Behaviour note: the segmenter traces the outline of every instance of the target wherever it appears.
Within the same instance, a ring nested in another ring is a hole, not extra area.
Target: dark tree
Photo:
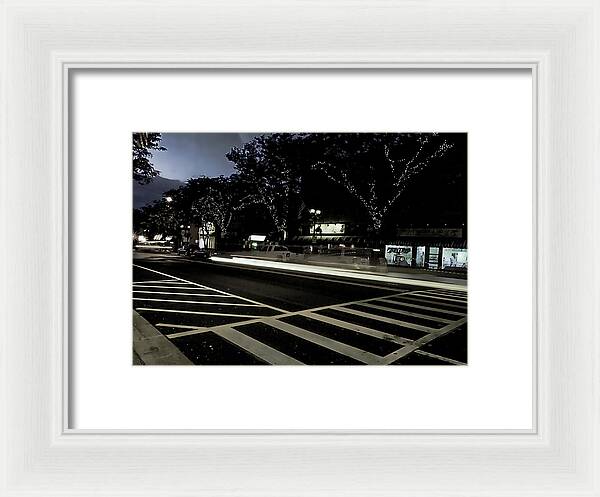
[[[410,133],[406,134],[388,133],[338,133],[305,135],[305,139],[312,143],[313,150],[312,155],[316,158],[311,168],[322,173],[331,181],[340,185],[360,203],[368,216],[373,230],[379,233],[388,212],[409,186],[414,178],[431,165],[443,157],[453,146],[452,140],[446,135],[439,135],[435,133]]]
[[[234,174],[227,178],[222,176],[214,178],[207,178],[206,191],[201,199],[203,207],[211,221],[220,229],[221,236],[226,236],[233,217],[235,213],[253,203],[254,199],[246,184],[240,179],[239,175]]]
[[[234,163],[241,181],[250,187],[253,193],[251,201],[262,206],[267,210],[275,228],[279,234],[284,233],[288,230],[291,219],[296,219],[303,205],[300,200],[302,169],[301,151],[302,135],[285,133],[265,135],[257,137],[239,148],[235,147],[225,156]]]
[[[238,175],[227,177],[222,176],[213,178],[203,176],[189,179],[184,186],[175,191],[169,193],[172,198],[171,205],[177,219],[183,224],[194,223],[199,227],[200,233],[204,238],[208,238],[211,225],[218,229],[221,236],[226,236],[234,214],[252,203],[253,198],[245,183],[241,181]]]
[[[176,221],[173,209],[164,199],[138,209],[134,209],[134,214],[133,218],[134,224],[134,229],[139,232],[147,232],[151,237],[158,234],[171,235],[176,234]]]
[[[152,150],[164,151],[168,149],[160,145],[161,137],[161,133],[133,133],[133,179],[141,184],[147,184],[160,173],[155,169],[151,160],[153,156]]]

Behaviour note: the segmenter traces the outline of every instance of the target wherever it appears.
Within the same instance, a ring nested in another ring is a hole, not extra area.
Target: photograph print
[[[321,365],[459,366],[468,364],[467,317],[468,228],[467,211],[467,133],[421,132],[375,133],[198,133],[136,132],[132,134],[133,222],[132,249],[133,365]]]

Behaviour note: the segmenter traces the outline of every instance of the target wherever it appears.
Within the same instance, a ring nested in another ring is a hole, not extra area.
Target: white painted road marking
[[[232,317],[241,317],[256,318],[263,317],[265,316],[255,315],[235,314],[221,313],[217,313],[198,311],[176,310],[171,309],[149,308],[137,308],[134,310],[139,311],[161,312],[201,315],[223,316]]]
[[[437,295],[430,294],[425,292],[414,292],[413,295],[427,297],[425,298],[433,299],[450,302],[456,304],[467,304],[467,301],[456,298],[448,297],[444,297]]]
[[[133,286],[136,288],[151,288],[172,289],[177,289],[190,290],[194,290],[198,288],[196,287],[192,287],[174,286],[152,285],[146,285],[134,284]],[[200,287],[200,289],[205,289],[204,287]]]
[[[193,293],[171,292],[163,292],[151,291],[137,290],[133,290],[133,293],[157,294],[176,295],[194,296],[201,297],[229,298],[240,298],[233,295],[206,294],[200,293]]]
[[[414,351],[418,350],[423,345],[450,332],[467,322],[467,318],[466,317],[459,320],[429,334],[415,341],[411,344],[409,344],[398,350],[387,355],[384,359],[384,364],[390,364]]]
[[[170,275],[151,269],[139,265],[133,264],[133,266],[165,276],[170,278],[174,278],[197,287],[208,289],[227,295],[234,296],[246,301],[256,304],[258,304],[263,307],[267,307],[281,313],[285,313],[286,311],[282,309],[269,305],[265,304],[243,297],[216,289],[187,280]]]
[[[376,338],[404,345],[413,341],[406,339],[384,332],[355,324],[350,322],[344,321],[316,313],[302,311],[297,314],[300,315],[345,329],[349,330]]]
[[[198,327],[197,326],[185,325],[176,324],[162,323],[158,323],[154,326],[159,327],[177,328],[184,329],[198,329]],[[209,328],[207,328],[203,331],[209,331]]]
[[[406,294],[399,297],[399,302],[404,303],[405,298],[411,302],[428,303],[426,304],[432,305],[439,304],[452,309],[461,310],[465,309],[466,305],[451,304],[447,302],[439,302],[429,299],[433,299],[433,297],[429,296],[414,295],[410,294]],[[445,312],[444,307],[439,310]]]
[[[149,301],[164,302],[183,303],[190,304],[213,305],[233,306],[240,307],[260,307],[260,304],[250,304],[244,303],[242,304],[238,303],[222,302],[218,302],[198,301],[176,300],[165,299],[161,299],[143,298],[133,297],[133,300]]]
[[[389,296],[379,299],[383,302],[385,302],[404,306],[408,306],[414,308],[432,311],[439,312],[451,315],[463,316],[467,315],[463,312],[460,312],[449,310],[431,307],[415,304],[408,302],[396,300],[391,300]]]
[[[410,312],[402,309],[383,306],[371,303],[365,303],[360,305],[378,310],[387,311],[398,314],[405,315],[422,319],[426,319],[431,321],[445,323],[450,323],[454,321],[442,318],[433,316]]]
[[[263,323],[283,333],[287,333],[365,364],[390,364],[407,355],[413,353],[452,364],[463,365],[459,361],[420,350],[423,345],[454,330],[466,322],[466,313],[436,307],[440,305],[462,309],[461,303],[467,304],[465,295],[451,295],[443,290],[402,290],[385,287],[391,294],[340,304],[336,304],[298,311],[286,311],[246,298],[189,281],[178,278],[174,280],[156,280],[134,283],[134,293],[168,295],[173,298],[133,297],[133,300],[198,305],[225,305],[236,307],[268,308],[281,313],[273,316],[210,312],[193,310],[150,308],[137,308],[141,311],[242,318],[239,322],[200,327],[191,325],[156,323],[156,327],[179,329],[183,331],[166,335],[170,340],[197,334],[212,332],[261,360],[271,364],[304,364],[299,361],[260,341],[260,337],[252,338],[237,330],[242,325],[253,323]],[[296,315],[301,316],[396,344],[401,347],[386,356],[376,355],[341,341],[332,339],[301,327],[282,321],[281,318]],[[421,331],[427,334],[415,341],[347,321],[326,316],[314,311],[332,309],[346,313]],[[349,308],[352,304],[359,304],[377,311],[386,311],[405,316],[408,322]],[[438,329],[409,322],[411,317],[444,323],[445,327]],[[419,310],[439,312],[447,316],[457,316],[456,321],[420,313]],[[177,295],[211,298],[211,301],[197,300],[178,300]],[[379,305],[381,303],[412,307],[416,312]],[[238,299],[249,303],[219,302],[220,297]],[[216,292],[216,294],[198,293],[184,293],[176,290],[191,290]],[[170,275],[141,266],[133,265],[142,269],[174,278]],[[419,304],[407,302],[402,298],[419,299]],[[144,288],[168,289],[172,291],[143,290]]]
[[[415,354],[433,358],[441,361],[456,365],[466,365],[465,363],[451,359],[446,357],[431,353],[419,349],[414,351]]]
[[[265,319],[265,324],[283,331],[313,343],[325,348],[367,364],[377,364],[381,363],[382,358],[374,354],[341,342],[325,337],[321,335],[290,324],[276,319]]]
[[[410,328],[421,331],[425,332],[429,332],[433,329],[431,328],[405,321],[397,320],[387,317],[369,313],[358,310],[352,309],[343,306],[331,307],[333,309],[374,320],[380,321],[399,326]]]
[[[268,364],[275,365],[303,365],[303,363],[265,344],[234,329],[230,327],[226,327],[214,332],[219,336],[248,352],[252,355],[264,361]]]
[[[351,304],[367,302],[374,300],[381,299],[381,297],[374,297],[350,302],[342,304],[335,304],[302,310],[300,311],[291,311],[276,315],[268,316],[277,319],[284,317],[297,315],[301,315],[318,319],[322,321],[321,316],[315,313],[316,311],[330,309],[339,305],[351,305]],[[170,337],[175,338],[182,336],[188,336],[197,332],[193,330],[198,330],[197,333],[202,333],[208,328],[204,326],[199,327],[189,327],[193,329],[188,331],[170,335]],[[240,326],[246,324],[252,324],[257,322],[261,322],[261,319],[252,319],[247,321],[236,322],[234,326]],[[406,293],[404,292],[389,295],[388,297],[394,297]],[[358,327],[359,326],[352,323],[345,323],[349,325]],[[230,324],[225,325],[219,325],[222,326],[229,326]],[[344,323],[346,322],[339,321],[339,323]],[[349,326],[342,326],[342,327],[346,328]],[[400,338],[399,340],[405,340]]]

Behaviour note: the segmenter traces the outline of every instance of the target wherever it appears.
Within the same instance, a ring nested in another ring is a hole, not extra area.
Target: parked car
[[[178,249],[178,254],[184,256],[194,259],[204,260],[208,260],[212,254],[210,249],[200,248],[196,245],[192,244],[187,244]]]
[[[291,253],[288,247],[282,245],[276,244],[269,244],[262,247],[262,252],[266,253],[268,256],[275,257],[278,259],[286,260],[291,257]]]
[[[190,252],[189,257],[193,259],[205,260],[209,260],[212,254],[210,249],[198,248],[196,248]]]

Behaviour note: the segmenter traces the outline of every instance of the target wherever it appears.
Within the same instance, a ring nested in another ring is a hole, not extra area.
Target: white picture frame
[[[2,373],[0,446],[2,495],[290,495],[379,495],[470,496],[543,495],[600,496],[599,286],[600,206],[595,196],[600,186],[599,157],[600,99],[600,4],[597,0],[508,2],[483,1],[400,3],[385,0],[270,3],[266,0],[215,2],[89,2],[6,0],[2,7],[3,44],[2,57],[1,183],[2,255]],[[537,425],[533,433],[250,432],[82,431],[68,429],[65,420],[68,384],[68,188],[67,81],[72,68],[380,68],[530,68],[535,78],[534,142],[536,233],[535,300]]]

